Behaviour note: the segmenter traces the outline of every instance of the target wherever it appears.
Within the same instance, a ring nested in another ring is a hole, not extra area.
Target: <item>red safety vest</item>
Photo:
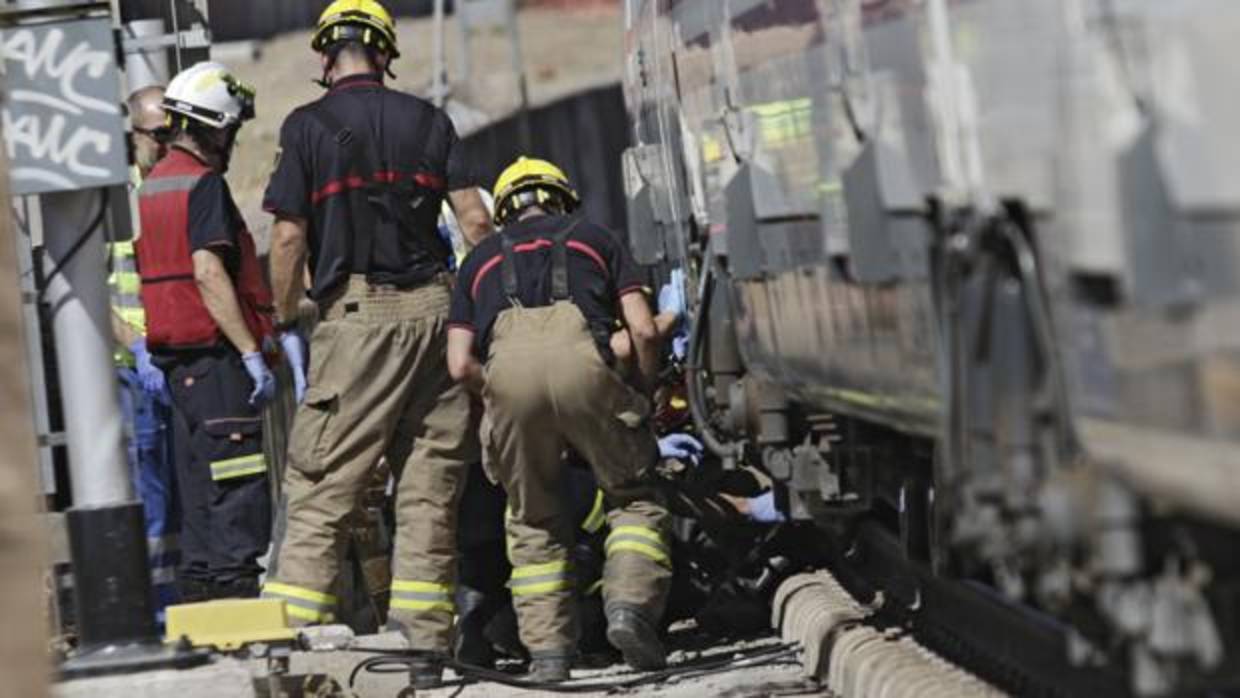
[[[221,340],[222,334],[204,304],[195,281],[188,225],[190,193],[201,177],[212,171],[193,155],[174,147],[143,182],[139,196],[142,234],[136,244],[142,283],[140,296],[147,316],[147,344],[153,348],[192,348],[213,346]],[[244,229],[238,235],[240,267],[233,281],[245,321],[260,346],[272,335],[272,296],[262,277],[253,239],[249,231]]]

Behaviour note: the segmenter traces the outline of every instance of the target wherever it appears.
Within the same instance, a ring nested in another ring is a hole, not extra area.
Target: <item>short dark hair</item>
[[[379,57],[384,54],[376,47],[367,45],[357,40],[344,40],[333,43],[324,50],[329,58],[330,63],[334,65],[342,54],[347,54],[354,58],[363,59],[369,63],[372,69],[376,71],[380,70]]]

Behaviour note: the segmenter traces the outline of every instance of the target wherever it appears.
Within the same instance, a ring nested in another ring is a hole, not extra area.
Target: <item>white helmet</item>
[[[175,114],[190,118],[212,127],[221,129],[237,125],[254,117],[255,90],[232,76],[224,66],[215,62],[200,62],[176,75],[166,89],[163,106],[170,115]]]

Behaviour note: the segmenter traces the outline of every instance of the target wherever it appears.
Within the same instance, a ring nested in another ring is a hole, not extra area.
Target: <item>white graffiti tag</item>
[[[100,127],[111,126],[109,117],[120,115],[119,104],[86,93],[99,91],[95,84],[114,69],[115,56],[109,51],[93,45],[85,39],[66,39],[67,33],[59,28],[32,28],[0,32],[0,55],[9,87],[2,123],[9,159],[15,165],[10,174],[16,183],[24,180],[39,187],[71,188],[84,185],[80,180],[105,180],[110,174],[109,168],[100,166],[114,149],[115,133]]]

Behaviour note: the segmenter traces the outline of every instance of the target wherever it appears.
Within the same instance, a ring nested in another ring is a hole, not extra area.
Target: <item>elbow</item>
[[[295,250],[300,248],[304,241],[304,234],[303,229],[296,221],[281,219],[272,227],[271,236],[271,247],[283,250]]]
[[[469,221],[465,223],[464,230],[468,231],[465,235],[475,244],[480,242],[493,232],[493,229],[490,217],[483,211],[477,211],[471,216]]]

